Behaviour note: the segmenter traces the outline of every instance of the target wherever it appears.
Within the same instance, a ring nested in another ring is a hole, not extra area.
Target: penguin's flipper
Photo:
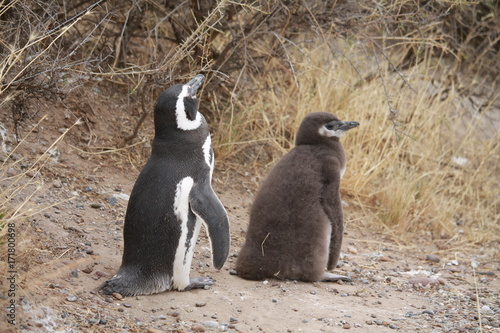
[[[213,261],[214,267],[218,269],[222,268],[227,258],[229,252],[230,242],[229,224],[227,214],[222,204],[214,192],[209,182],[205,181],[197,184],[192,188],[189,198],[191,210],[200,218],[202,219],[207,229],[212,249]]]

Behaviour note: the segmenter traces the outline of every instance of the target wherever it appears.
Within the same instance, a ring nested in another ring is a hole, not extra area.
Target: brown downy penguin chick
[[[335,115],[324,112],[316,112],[306,116],[299,127],[295,147],[278,162],[260,188],[250,211],[250,219],[245,242],[238,256],[236,267],[237,274],[244,279],[259,280],[272,277],[306,281],[325,281],[350,280],[350,278],[324,271],[335,269],[339,257],[343,234],[343,215],[339,189],[341,179],[346,169],[346,159],[344,149],[339,139],[347,130],[359,126],[358,122],[339,120]]]

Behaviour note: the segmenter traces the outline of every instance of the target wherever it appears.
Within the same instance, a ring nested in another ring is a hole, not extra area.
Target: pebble
[[[93,267],[92,266],[88,266],[84,268],[83,267],[82,272],[88,274],[92,273],[93,269]]]
[[[230,323],[234,323],[238,322],[238,319],[234,317],[230,317]]]
[[[17,171],[13,168],[9,168],[7,171],[7,176],[11,177],[17,175]]]
[[[205,327],[201,325],[195,325],[191,327],[191,331],[194,332],[205,332]]]
[[[391,324],[387,326],[390,328],[393,329],[399,329],[399,327],[397,325]]]
[[[90,255],[94,254],[94,249],[93,251],[92,247],[87,247],[84,249],[85,253]]]
[[[95,274],[99,277],[107,277],[108,275],[109,274],[101,271],[96,271],[96,272]]]
[[[219,324],[217,322],[213,321],[206,321],[202,323],[203,326],[209,328],[218,328],[219,326]]]
[[[488,305],[484,305],[481,309],[481,313],[484,314],[494,314],[494,312]]]
[[[118,200],[116,197],[108,197],[110,198],[106,198],[106,199],[111,206],[115,206],[117,204]]]
[[[353,254],[357,254],[358,252],[357,248],[353,246],[348,246],[347,249],[349,253]]]
[[[105,325],[107,322],[107,320],[103,318],[102,317],[99,321],[99,324]]]
[[[91,208],[98,209],[104,206],[101,205],[103,204],[97,203],[91,203],[90,206]]]
[[[233,269],[232,268],[229,272],[230,275],[237,275],[237,271]]]
[[[123,303],[123,306],[127,308],[130,308],[132,306],[128,303]]]
[[[146,332],[149,333],[163,333],[163,331],[157,329],[151,328],[147,328]]]
[[[115,299],[119,300],[123,299],[123,296],[121,294],[114,292],[116,293],[112,293],[112,295]]]
[[[435,314],[434,311],[430,310],[425,310],[421,312],[423,313],[421,314],[427,314],[431,315],[431,316]]]
[[[59,180],[57,179],[53,181],[53,186],[56,188],[61,188],[62,186],[62,182]]]
[[[78,277],[78,270],[74,269],[76,270],[72,270],[70,273],[70,276],[73,277]]]
[[[347,323],[344,323],[343,326],[344,329],[350,329],[351,327],[351,325]]]
[[[173,317],[177,317],[181,314],[177,311],[170,311],[166,313],[168,314],[166,315]]]
[[[440,280],[436,278],[422,277],[415,277],[411,279],[410,279],[409,283],[415,286],[419,286],[419,285],[424,287],[428,285],[433,286],[439,285],[441,282]]]
[[[436,255],[432,254],[430,254],[426,256],[426,260],[429,261],[436,263],[439,263],[440,261],[440,257]]]
[[[74,295],[70,295],[66,297],[66,300],[69,302],[76,302],[78,299],[78,297]]]
[[[195,305],[197,307],[202,307],[206,306],[206,302],[198,301],[200,302],[196,302]]]

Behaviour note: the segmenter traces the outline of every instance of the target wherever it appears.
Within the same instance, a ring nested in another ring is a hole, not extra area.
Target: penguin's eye
[[[325,124],[325,128],[328,130],[333,130],[334,128],[335,127],[331,124],[327,124],[326,126]]]

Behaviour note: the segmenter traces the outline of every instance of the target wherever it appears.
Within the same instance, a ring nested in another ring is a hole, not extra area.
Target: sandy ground
[[[46,209],[16,224],[16,297],[10,298],[8,274],[0,280],[0,301],[3,307],[0,332],[334,332],[348,330],[359,332],[500,332],[500,281],[500,264],[492,259],[488,250],[475,247],[456,248],[421,237],[413,244],[399,244],[352,218],[355,206],[345,197],[346,230],[341,260],[336,272],[353,277],[352,283],[309,283],[283,280],[245,281],[234,274],[235,261],[244,239],[254,187],[244,185],[252,182],[241,174],[228,174],[216,167],[214,187],[229,214],[232,238],[230,255],[222,271],[213,270],[207,239],[203,231],[195,252],[190,276],[203,275],[213,277],[217,281],[210,289],[181,292],[167,292],[155,295],[119,299],[97,294],[97,287],[116,272],[121,262],[123,221],[129,193],[140,170],[107,157],[82,153],[75,145],[74,138],[69,137],[57,147],[60,154],[50,159],[40,174],[33,174],[43,185],[29,201],[32,207]],[[62,126],[54,120],[38,137],[16,153],[9,167],[4,167],[2,178],[19,174],[58,136]],[[414,277],[432,277],[435,284],[424,287],[412,283]],[[15,325],[8,324],[9,302],[15,300]],[[6,244],[2,244],[2,271],[6,266]],[[1,185],[5,188],[13,179],[4,179]],[[95,126],[92,135],[99,135],[99,128]],[[22,199],[12,200],[13,206]]]

